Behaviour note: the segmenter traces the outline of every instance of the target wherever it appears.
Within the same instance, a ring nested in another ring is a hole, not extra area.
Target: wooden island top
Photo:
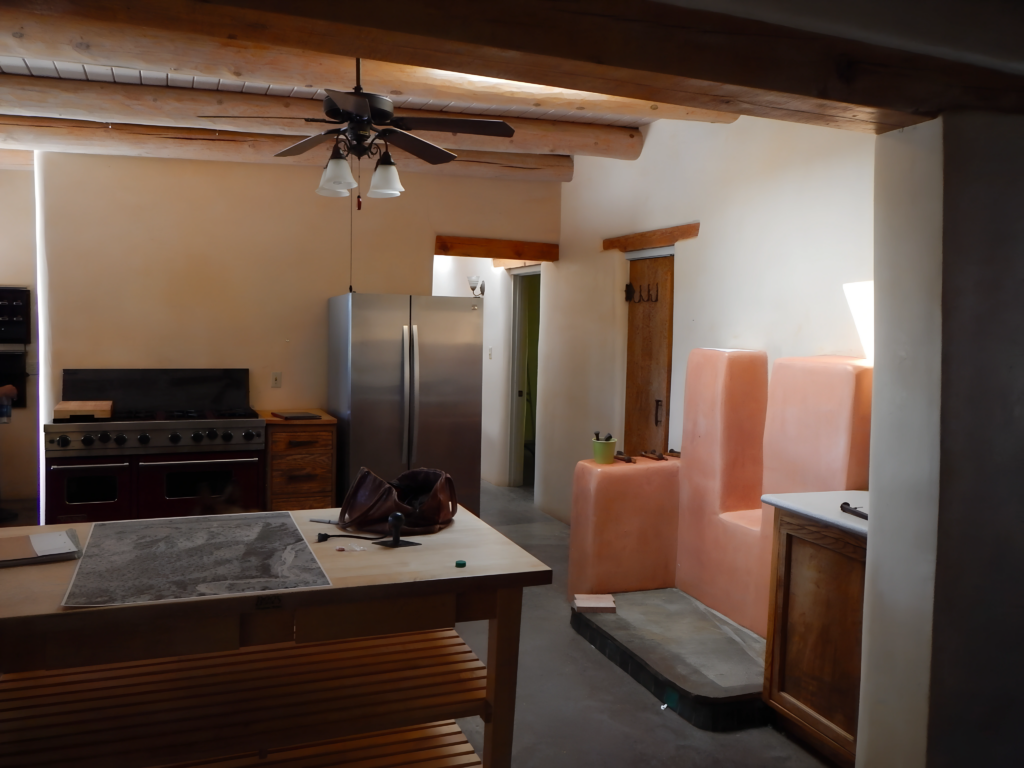
[[[336,425],[338,420],[322,409],[316,408],[281,408],[279,409],[255,409],[259,418],[264,419],[268,425],[311,426]],[[297,420],[284,419],[274,416],[273,413],[300,413],[299,412],[320,415],[321,419]]]

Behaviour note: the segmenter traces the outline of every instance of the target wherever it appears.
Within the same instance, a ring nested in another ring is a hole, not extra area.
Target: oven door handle
[[[157,462],[139,462],[139,466],[148,466],[152,467],[159,466],[175,466],[201,464],[257,462],[260,460],[257,456],[252,458],[227,459],[205,460],[173,461]]]
[[[50,470],[63,470],[86,469],[102,469],[111,468],[128,467],[130,463],[126,462],[125,463],[105,464],[75,465],[51,465]]]

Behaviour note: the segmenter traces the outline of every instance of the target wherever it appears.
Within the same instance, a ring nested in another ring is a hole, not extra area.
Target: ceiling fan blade
[[[323,143],[334,139],[339,132],[340,134],[340,129],[334,129],[323,133],[309,137],[290,146],[274,155],[276,157],[286,157],[299,155]]]
[[[515,130],[503,120],[423,117],[411,116],[393,117],[391,125],[405,131],[417,130],[447,132],[500,137],[513,137]]]
[[[413,155],[433,165],[443,164],[456,159],[457,155],[430,142],[399,129],[392,127],[387,127],[378,130],[378,137],[385,139],[388,143],[400,148]]]
[[[327,89],[325,91],[338,108],[355,115],[369,119],[371,117],[369,104],[366,98],[358,95]]]

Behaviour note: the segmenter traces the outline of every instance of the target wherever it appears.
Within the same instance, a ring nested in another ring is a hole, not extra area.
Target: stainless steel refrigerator
[[[338,464],[338,499],[343,499],[360,468],[364,466],[388,481],[407,469],[424,467],[444,470],[454,478],[459,503],[479,515],[480,492],[483,299],[351,293],[329,299],[328,411],[339,419]]]

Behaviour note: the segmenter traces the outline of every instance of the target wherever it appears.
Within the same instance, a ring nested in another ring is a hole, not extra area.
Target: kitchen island
[[[510,766],[523,588],[552,583],[551,570],[464,509],[443,532],[418,538],[421,546],[391,550],[362,542],[342,553],[334,549],[340,538],[317,544],[317,534],[338,529],[309,521],[310,517],[337,517],[338,509],[291,513],[330,579],[330,586],[94,608],[67,609],[60,606],[75,571],[74,561],[0,569],[0,719],[0,763],[6,766],[74,764],[80,766],[141,768],[203,759],[211,766],[232,755],[257,761],[316,741],[323,749],[351,750],[353,737],[374,732],[377,748],[411,738],[409,734],[448,733],[437,739],[457,739],[448,720],[479,715],[485,722],[483,765],[498,768]],[[488,660],[486,668],[453,630],[456,622],[489,619]],[[67,526],[0,529],[4,537],[63,528]],[[465,754],[447,765],[476,765],[474,754]],[[76,524],[80,540],[87,542],[93,525]]]

